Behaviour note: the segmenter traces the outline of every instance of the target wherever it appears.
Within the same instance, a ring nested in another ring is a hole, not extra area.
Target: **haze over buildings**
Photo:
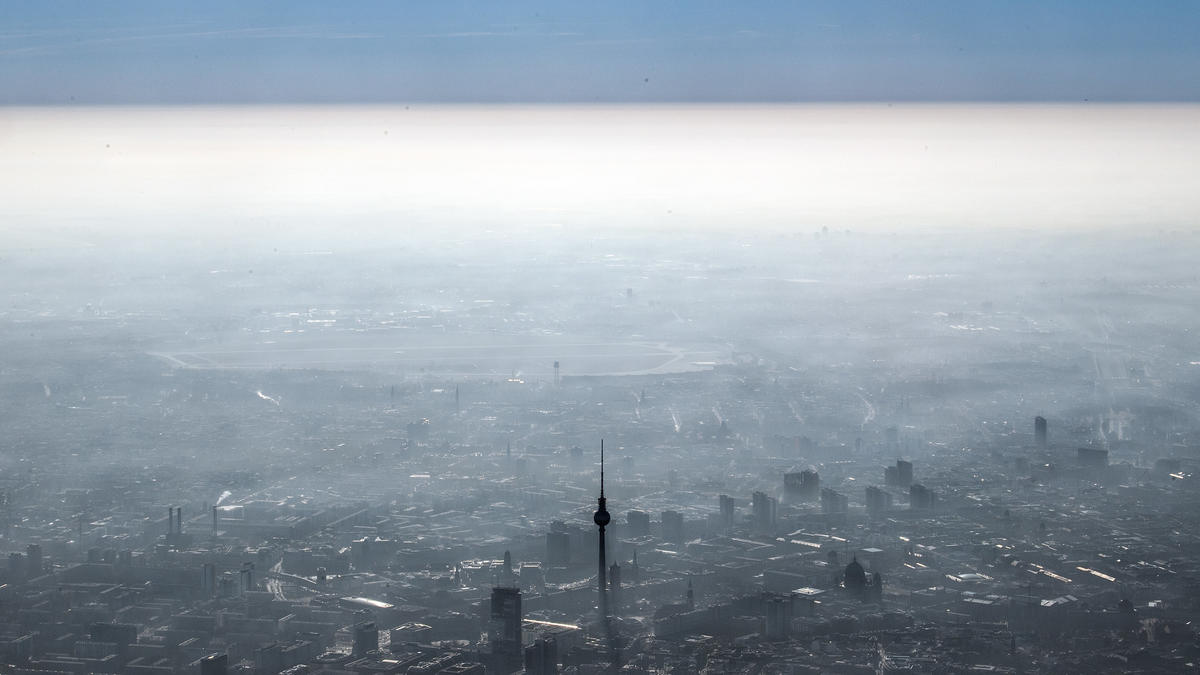
[[[159,3],[63,7],[53,1],[11,10],[0,42],[0,284],[0,671],[18,673],[619,673],[1186,672],[1199,660],[1200,278],[1197,9],[1186,3],[845,3],[539,5],[359,4],[333,12],[309,1],[268,8],[218,2],[195,14]]]

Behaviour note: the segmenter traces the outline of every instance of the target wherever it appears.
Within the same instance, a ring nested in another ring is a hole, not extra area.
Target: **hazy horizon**
[[[316,235],[336,229],[338,237],[404,235],[406,230],[540,227],[779,232],[839,229],[890,231],[966,228],[1194,228],[1200,214],[1200,197],[1190,186],[1200,162],[1200,104],[882,104],[696,105],[445,105],[10,107],[0,109],[0,211],[8,241],[46,230],[100,235],[142,234],[220,237],[252,231]]]

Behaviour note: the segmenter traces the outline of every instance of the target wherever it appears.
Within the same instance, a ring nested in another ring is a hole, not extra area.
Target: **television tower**
[[[604,446],[603,439],[601,439],[600,495],[598,499],[598,508],[594,515],[594,521],[598,528],[598,587],[600,618],[602,622],[607,623],[608,618],[607,593],[605,542],[605,528],[609,524],[611,517],[606,508],[606,500],[604,494]]]

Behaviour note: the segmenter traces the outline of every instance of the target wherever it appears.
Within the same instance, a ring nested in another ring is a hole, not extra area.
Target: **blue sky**
[[[311,2],[73,2],[9,0],[0,5],[0,103],[477,102],[1002,101],[1200,101],[1200,1],[971,1],[659,2]]]

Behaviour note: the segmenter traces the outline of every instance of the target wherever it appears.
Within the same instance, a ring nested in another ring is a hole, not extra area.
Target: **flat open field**
[[[344,336],[261,341],[256,343],[230,344],[153,351],[153,355],[166,360],[177,367],[209,369],[277,369],[382,370],[415,374],[423,372],[442,375],[481,376],[514,375],[525,378],[553,378],[553,362],[560,361],[562,376],[668,373],[703,370],[728,361],[728,351],[717,346],[676,347],[661,343],[639,342],[606,342],[576,338],[529,336],[458,335],[437,339],[426,336],[416,339],[351,334]]]

